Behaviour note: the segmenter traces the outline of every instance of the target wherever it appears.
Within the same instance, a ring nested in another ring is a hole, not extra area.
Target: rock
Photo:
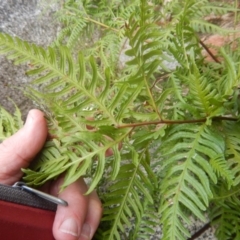
[[[55,38],[60,27],[58,23],[54,22],[54,14],[57,9],[57,4],[46,7],[40,5],[41,0],[7,0],[9,1],[0,0],[0,32],[8,33],[13,36],[17,36],[23,39],[37,44],[43,46],[49,45]],[[13,105],[9,98],[13,100],[20,109],[24,117],[30,109],[34,107],[33,102],[26,97],[23,93],[24,88],[31,79],[24,74],[27,68],[25,65],[17,66],[13,65],[13,63],[2,56],[0,56],[0,105],[12,112],[14,109]]]

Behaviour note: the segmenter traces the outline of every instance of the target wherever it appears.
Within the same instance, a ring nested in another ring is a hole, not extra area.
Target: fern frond
[[[215,158],[210,160],[210,163],[213,169],[216,173],[219,177],[220,176],[225,179],[229,186],[229,189],[233,184],[233,175],[228,166],[225,158],[221,155]]]
[[[65,171],[67,170],[66,165],[67,165],[69,161],[69,157],[67,155],[63,155],[64,151],[60,148],[59,144],[61,144],[59,142],[55,141],[54,142],[48,141],[44,146],[43,150],[40,152],[34,161],[30,166],[28,169],[22,169],[22,171],[26,174],[23,178],[29,185],[33,185],[37,186],[41,185],[47,181],[55,178]]]
[[[142,216],[141,220],[136,222],[135,226],[133,230],[130,234],[129,239],[136,240],[144,240],[144,239],[148,240],[155,236],[156,232],[156,230],[159,226],[159,217],[157,213],[157,209],[156,209],[154,204],[151,204],[147,201],[146,200],[143,204],[143,210],[144,214]]]
[[[132,58],[127,64],[131,70],[131,74],[127,81],[131,84],[142,84],[142,87],[145,93],[146,92],[148,97],[148,101],[151,107],[158,115],[157,117],[160,118],[160,115],[155,102],[154,96],[150,88],[152,82],[154,78],[154,74],[161,72],[161,67],[163,64],[164,58],[163,45],[159,44],[160,38],[162,34],[156,24],[148,23],[149,21],[148,15],[149,11],[152,11],[152,8],[147,5],[145,1],[142,1],[141,8],[142,13],[141,15],[141,19],[139,19],[132,17],[129,23],[129,27],[126,31],[126,35],[129,39],[129,44],[131,48],[124,53],[128,56]]]
[[[68,168],[68,172],[66,175],[64,186],[72,182],[77,177],[83,176],[93,163],[95,158],[98,158],[98,162],[95,175],[92,186],[93,188],[102,176],[105,163],[105,152],[110,148],[115,148],[114,145],[118,146],[118,143],[122,141],[124,133],[121,138],[121,133],[113,136],[111,131],[105,132],[100,129],[98,133],[92,133],[86,130],[89,126],[96,127],[96,121],[85,120],[93,111],[101,114],[101,125],[117,125],[117,118],[113,115],[119,113],[124,114],[124,109],[128,105],[124,102],[124,108],[118,108],[126,98],[126,91],[129,91],[130,100],[137,96],[130,91],[135,91],[136,88],[140,90],[139,86],[133,87],[129,89],[122,87],[120,91],[117,91],[118,87],[109,91],[109,86],[108,82],[110,77],[106,69],[105,76],[108,81],[104,82],[104,86],[100,84],[102,77],[98,72],[96,64],[94,60],[90,58],[88,66],[85,65],[85,59],[80,55],[78,59],[78,64],[74,65],[73,60],[68,49],[64,47],[57,50],[50,48],[46,50],[40,48],[35,45],[31,45],[17,38],[14,39],[7,35],[0,34],[0,51],[8,54],[8,57],[16,61],[14,63],[20,63],[30,61],[34,68],[27,73],[35,77],[34,84],[43,86],[43,91],[39,92],[33,89],[31,91],[39,98],[44,99],[48,106],[54,113],[52,120],[54,130],[53,134],[56,134],[61,141],[64,151],[70,162],[65,165],[64,169]],[[118,164],[114,164],[114,172],[116,176],[118,170],[120,161],[118,151],[114,155]],[[102,134],[111,137],[108,145],[106,139],[101,142],[101,138]],[[52,176],[51,171],[46,167],[43,172]],[[82,140],[85,147],[77,147]],[[69,142],[68,135],[75,135]],[[86,67],[92,70],[86,74]],[[75,152],[69,155],[68,152],[74,149]],[[83,165],[79,172],[79,163]],[[109,97],[114,99],[111,101],[107,100]],[[118,115],[121,122],[122,115]],[[132,103],[128,101],[128,104]]]
[[[229,30],[227,30],[218,26],[208,22],[200,19],[199,18],[197,19],[192,19],[190,25],[196,32],[201,33],[217,33],[224,34],[232,32]]]
[[[23,125],[23,123],[21,113],[17,106],[15,104],[15,111],[13,115],[11,114],[1,106],[0,107],[0,142],[1,142],[12,135],[20,129]]]
[[[235,205],[230,203],[226,203],[223,205],[214,207],[213,212],[214,216],[218,219],[212,222],[217,228],[216,233],[215,233],[218,239],[234,240],[238,240],[240,237],[240,230],[239,226],[240,222],[239,223],[240,216],[239,211],[240,209],[240,205]]]
[[[204,6],[202,6],[200,11],[201,13],[200,17],[203,17],[211,14],[217,16],[221,16],[230,12],[232,12],[239,11],[235,8],[231,6],[233,5],[221,2],[217,3],[217,2],[210,3],[207,1],[208,2],[204,2]]]
[[[57,39],[56,44],[58,45],[61,43],[66,44],[70,49],[74,48],[82,51],[87,55],[101,56],[101,65],[108,66],[117,66],[119,56],[123,37],[124,37],[124,26],[132,13],[136,14],[136,10],[139,9],[139,1],[137,0],[129,2],[127,1],[121,4],[115,1],[111,1],[111,6],[106,7],[106,3],[104,0],[95,2],[91,4],[83,1],[75,1],[69,0],[65,2],[62,10],[58,12],[57,17],[65,26],[61,31]],[[82,41],[86,42],[87,47],[81,45]],[[91,34],[94,34],[94,37],[90,39],[87,37]]]
[[[95,108],[95,103],[97,103],[100,112],[107,113],[107,119],[112,123],[116,124],[116,121],[112,113],[114,109],[109,110],[103,103],[107,99],[106,89],[102,88],[98,89],[97,81],[103,78],[97,71],[96,63],[91,57],[90,60],[91,75],[85,73],[85,61],[82,55],[80,53],[78,60],[78,65],[76,66],[67,48],[61,48],[57,51],[51,48],[45,50],[40,48],[35,45],[31,45],[26,42],[22,41],[18,38],[14,39],[7,35],[1,34],[0,39],[1,48],[0,51],[8,53],[8,57],[14,60],[17,64],[24,62],[30,61],[34,68],[33,70],[28,71],[28,74],[36,77],[36,79],[33,83],[37,85],[44,84],[44,89],[48,89],[43,97],[50,103],[54,100],[57,107],[60,103],[67,107],[66,111],[70,112],[74,109],[75,112],[85,108],[87,105],[91,105],[90,102],[94,104],[91,108]],[[117,99],[120,100],[120,95]],[[109,78],[111,76],[105,76]],[[64,89],[61,87],[67,87]],[[114,92],[108,94],[114,94]]]
[[[230,55],[226,53],[227,52],[223,49],[221,49],[221,55],[224,59],[224,64],[225,66],[223,74],[224,78],[223,77],[219,83],[219,88],[223,96],[226,96],[233,95],[233,92],[235,89],[239,84],[240,69],[240,65],[239,62],[234,62],[234,61]]]
[[[100,55],[102,60],[102,64],[105,66],[116,66],[119,60],[119,58],[121,47],[121,43],[123,40],[123,38],[119,35],[121,34],[112,33],[110,33],[105,36],[102,37],[100,41],[95,44],[96,48],[95,47],[91,50],[89,51],[95,51],[94,55]],[[99,49],[97,52],[96,49]]]
[[[234,185],[237,186],[239,185],[240,181],[240,143],[239,145],[240,130],[239,125],[234,123],[226,123],[225,126],[225,131],[223,131],[227,134],[225,135],[226,143],[226,153],[227,163],[229,168],[234,176]]]
[[[140,75],[143,79],[142,83],[137,85],[135,83],[127,85],[123,82],[110,86],[109,82],[111,77],[107,68],[103,76],[99,71],[93,58],[89,58],[89,64],[86,64],[84,57],[80,54],[76,65],[67,47],[62,47],[58,49],[49,48],[45,50],[33,44],[32,45],[17,38],[14,39],[7,35],[1,33],[0,38],[0,51],[6,54],[18,64],[30,61],[33,68],[27,73],[35,77],[34,84],[42,87],[42,93],[31,88],[31,92],[40,99],[44,99],[49,108],[55,113],[51,119],[53,126],[53,134],[57,135],[65,149],[64,153],[68,156],[70,163],[65,165],[68,168],[65,180],[64,186],[72,182],[78,177],[84,175],[91,166],[93,158],[99,158],[93,182],[90,188],[90,191],[96,185],[102,176],[105,163],[105,152],[110,148],[114,148],[129,134],[124,129],[121,134],[116,128],[117,135],[113,136],[109,136],[109,131],[105,132],[91,133],[85,130],[90,126],[95,127],[100,125],[113,125],[117,126],[122,120],[132,104],[142,90],[144,83],[148,87],[145,76],[148,70],[150,78],[157,65],[153,65],[154,59],[144,73]],[[116,155],[113,171],[115,177],[118,171],[120,161],[118,151],[115,151]],[[100,133],[109,137],[113,140],[108,143],[104,140],[100,142]],[[95,121],[85,120],[92,113],[97,113]],[[76,146],[83,140],[84,146],[82,149]],[[69,142],[68,135],[75,135],[80,137],[72,137]],[[74,150],[75,152],[70,155],[66,152]],[[81,162],[82,168],[81,172],[78,167]],[[147,62],[149,57],[144,56]],[[45,168],[45,173],[50,172]],[[104,76],[107,81],[103,82]],[[130,78],[129,83],[133,82]],[[85,141],[88,137],[89,141]],[[37,184],[35,180],[33,184]],[[88,67],[88,72],[85,71]]]
[[[216,228],[216,237],[219,239],[235,240],[239,239],[240,235],[239,218],[240,202],[239,197],[240,195],[239,190],[239,186],[234,188],[229,191],[227,186],[222,180],[218,185],[214,186],[214,197],[212,203],[212,207],[210,211],[210,218],[214,227]]]
[[[120,171],[115,181],[108,189],[108,194],[104,201],[104,216],[102,220],[103,222],[107,222],[107,228],[103,235],[104,239],[114,240],[115,239],[121,239],[120,234],[125,231],[124,229],[128,226],[129,228],[132,224],[132,221],[136,221],[140,222],[142,218],[144,211],[144,206],[143,202],[147,201],[153,203],[151,193],[154,189],[154,184],[156,184],[156,179],[152,178],[151,170],[146,162],[145,157],[144,151],[136,158],[138,158],[135,165],[126,162],[121,166]]]
[[[121,3],[119,6],[120,10],[118,16],[115,17],[118,17],[124,21],[124,20],[128,20],[131,16],[134,13],[138,13],[135,11],[139,11],[139,1],[137,0],[132,0],[134,1],[130,1],[126,4],[125,5]],[[124,22],[123,23],[124,25]]]
[[[198,107],[198,113],[199,115],[199,112],[201,117],[205,116],[211,116],[213,112],[215,112],[217,108],[221,108],[221,104],[219,104],[217,100],[220,99],[219,93],[218,92],[214,85],[212,85],[209,81],[208,74],[206,77],[204,73],[200,73],[200,72],[196,65],[192,64],[193,69],[189,76],[186,77],[188,82],[189,88],[189,97],[190,95],[189,103],[193,104],[197,109]],[[193,58],[192,61],[194,61]],[[217,105],[215,104],[218,103]]]
[[[64,2],[64,8],[57,12],[57,19],[64,24],[64,26],[61,30],[54,44],[58,45],[62,43],[66,44],[67,48],[73,49],[76,44],[78,43],[80,34],[83,34],[84,29],[87,27],[87,22],[86,17],[85,19],[86,14],[83,10],[83,5],[81,1],[70,1],[72,0]]]
[[[204,124],[202,125],[189,125],[175,126],[170,129],[167,135],[167,139],[163,140],[163,144],[161,147],[161,151],[163,154],[163,163],[161,172],[165,173],[161,185],[161,193],[163,197],[160,209],[162,216],[161,221],[163,225],[163,230],[164,234],[163,239],[185,239],[185,237],[190,235],[186,229],[185,230],[184,224],[189,224],[188,215],[188,211],[199,219],[204,220],[204,216],[203,213],[209,204],[209,200],[213,197],[210,187],[211,182],[217,183],[217,177],[209,163],[210,160],[215,158],[220,153],[224,153],[224,142],[220,135],[213,137],[211,129]]]

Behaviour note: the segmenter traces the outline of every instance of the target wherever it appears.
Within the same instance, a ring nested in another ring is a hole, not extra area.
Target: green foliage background
[[[239,87],[240,75],[240,48],[236,39],[237,47],[233,50],[230,46],[222,47],[218,56],[221,61],[206,61],[202,53],[203,47],[200,40],[200,34],[218,33],[228,35],[228,31],[204,20],[209,14],[222,15],[231,11],[238,18],[236,3],[232,6],[201,0],[148,1],[144,0],[125,1],[113,0],[66,0],[57,16],[64,26],[55,42],[46,49],[0,32],[0,53],[5,55],[16,64],[28,64],[29,68],[28,75],[34,78],[25,93],[39,103],[46,112],[49,125],[50,137],[36,162],[28,169],[23,169],[25,174],[24,179],[29,185],[37,186],[57,177],[62,173],[66,173],[62,189],[82,176],[91,178],[91,182],[88,193],[97,188],[104,205],[104,215],[95,239],[150,239],[154,234],[154,226],[161,225],[164,240],[186,239],[191,236],[186,226],[191,225],[190,216],[205,221],[206,214],[217,227],[216,235],[220,239],[239,239],[240,229],[239,219],[240,205],[239,197],[240,171]],[[19,111],[13,117],[1,107],[0,124],[0,139],[3,140],[17,130],[22,125]],[[126,63],[119,60],[124,56]],[[132,231],[125,232],[130,227]]]

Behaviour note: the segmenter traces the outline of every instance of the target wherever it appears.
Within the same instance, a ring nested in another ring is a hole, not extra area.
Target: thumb
[[[34,109],[29,112],[26,122],[23,128],[16,133],[12,136],[4,141],[0,145],[0,183],[7,184],[12,184],[20,179],[22,175],[21,168],[26,168],[30,162],[41,149],[46,141],[47,133],[47,126],[46,121],[42,112],[38,110]]]

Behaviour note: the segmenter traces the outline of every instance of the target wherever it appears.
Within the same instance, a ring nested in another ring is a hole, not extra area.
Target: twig
[[[189,238],[186,240],[194,240],[198,238],[200,236],[207,230],[211,227],[210,223],[208,223],[205,225],[199,230]]]
[[[215,57],[214,55],[210,50],[205,44],[202,40],[199,40],[199,41],[201,45],[207,52],[212,58],[215,62],[220,63],[222,63],[217,59],[216,55]]]
[[[143,122],[135,123],[125,124],[117,126],[115,127],[119,129],[122,128],[132,128],[140,126],[152,125],[163,124],[180,124],[191,123],[195,123],[206,122],[207,118],[203,118],[201,119],[180,120],[165,120],[155,121]],[[235,121],[239,120],[237,118],[233,118],[229,117],[220,116],[218,117],[213,117],[212,120],[222,120],[231,121]]]
[[[152,90],[156,85],[157,83],[163,80],[165,80],[163,79],[167,77],[171,74],[169,73],[165,73],[163,74],[157,79],[156,79],[150,89]]]

